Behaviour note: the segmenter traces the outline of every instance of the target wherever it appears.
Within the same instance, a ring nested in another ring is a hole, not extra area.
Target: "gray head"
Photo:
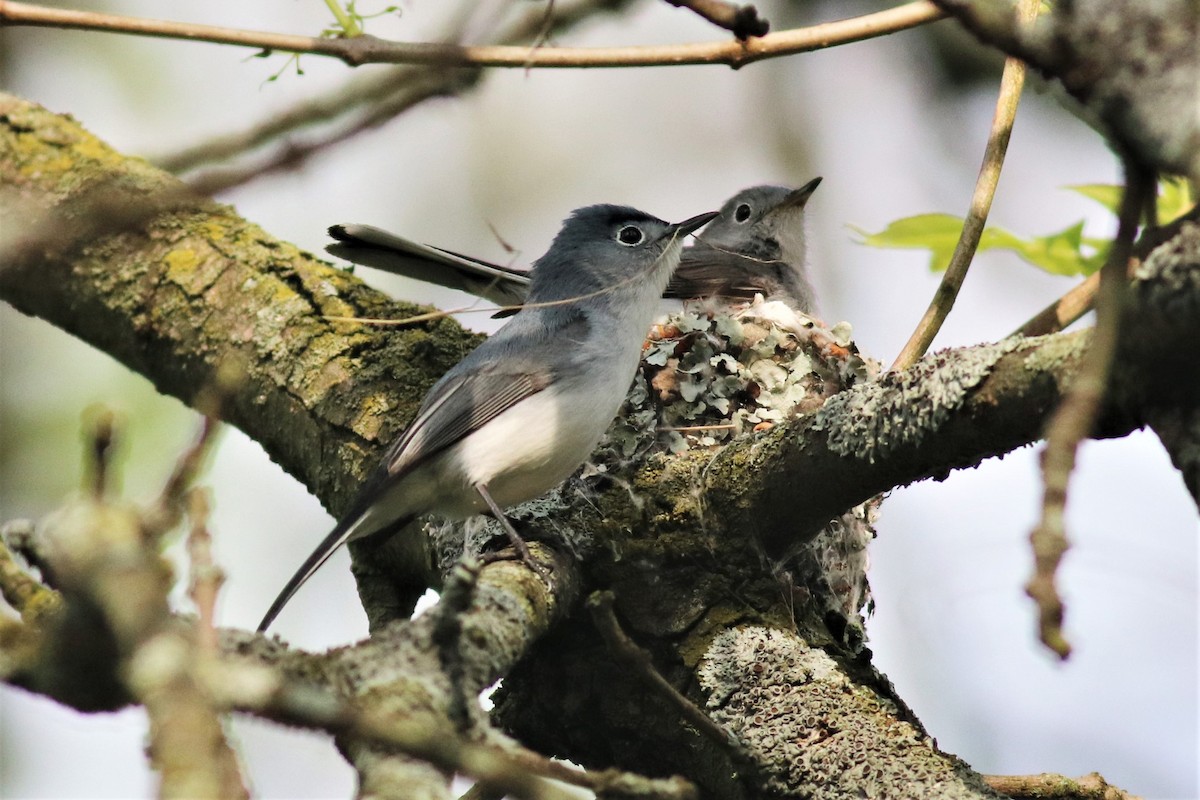
[[[736,194],[725,203],[718,216],[698,238],[697,242],[684,253],[681,265],[667,292],[670,297],[719,297],[749,299],[758,294],[788,302],[794,309],[807,313],[815,312],[814,293],[807,277],[804,212],[808,199],[822,180],[818,177],[797,189],[766,185],[751,187]]]
[[[736,194],[723,205],[717,218],[705,230],[701,240],[715,247],[729,249],[747,257],[768,260],[783,258],[795,264],[803,265],[805,261],[804,211],[808,200],[822,180],[819,176],[798,189],[779,186],[764,185],[748,188]]]
[[[543,302],[584,295],[610,288],[617,292],[626,287],[637,290],[654,285],[654,293],[661,293],[677,263],[676,257],[685,236],[711,218],[714,214],[706,214],[674,225],[630,207],[604,204],[578,209],[566,220],[549,249],[533,266],[528,301]]]

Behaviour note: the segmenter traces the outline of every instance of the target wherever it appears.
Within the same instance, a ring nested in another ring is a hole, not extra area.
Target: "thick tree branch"
[[[723,449],[705,468],[707,502],[727,526],[748,526],[772,553],[778,553],[816,533],[833,515],[888,489],[963,468],[1038,440],[1047,414],[1055,408],[1078,365],[1090,333],[1084,332],[1031,340],[1010,339],[998,344],[947,350],[927,356],[907,371],[894,373],[836,395],[821,410],[778,427],[761,436],[738,441]],[[1113,417],[1100,432],[1110,435],[1125,435],[1137,424],[1132,420]]]
[[[368,35],[345,39],[337,39],[259,32],[51,8],[0,0],[0,27],[25,25],[111,32],[215,43],[332,57],[354,66],[371,63],[428,64],[449,67],[565,68],[669,66],[706,64],[723,64],[736,68],[759,60],[810,51],[871,38],[941,19],[945,15],[926,0],[919,0],[881,12],[745,40],[676,45],[593,48],[528,47],[507,45],[472,46],[451,44],[391,42]]]
[[[1082,116],[1113,141],[1124,158],[1135,160],[1141,167],[1200,178],[1200,117],[1196,113],[1196,88],[1200,81],[1200,8],[1193,0],[1164,0],[1152,4],[1139,0],[1055,4],[1033,24],[1017,20],[1012,0],[933,0],[983,41],[1028,63],[1048,78],[1057,80],[1083,108]]]
[[[68,253],[13,252],[10,228],[0,246],[0,296],[20,310],[42,317],[76,335],[150,378],[159,390],[191,404],[224,368],[238,375],[223,415],[263,444],[275,459],[339,510],[365,470],[364,460],[399,431],[430,384],[479,339],[448,320],[402,330],[324,321],[323,316],[411,316],[415,307],[393,303],[344,272],[336,270],[236,217],[229,208],[193,199],[149,220],[143,229],[108,237],[98,235],[86,245]],[[30,223],[47,213],[70,215],[73,199],[92,185],[109,186],[108,200],[127,206],[162,195],[184,197],[177,180],[134,159],[122,159],[74,123],[12,97],[0,95],[0,205],[6,217]],[[372,377],[366,384],[349,380],[365,374]]]

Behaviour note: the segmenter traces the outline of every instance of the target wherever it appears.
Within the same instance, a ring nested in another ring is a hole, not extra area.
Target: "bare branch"
[[[1153,185],[1153,180],[1127,161],[1125,190],[1120,211],[1118,233],[1101,273],[1098,297],[1098,316],[1094,339],[1081,366],[1079,376],[1047,425],[1047,443],[1042,455],[1044,491],[1041,519],[1030,536],[1036,563],[1035,573],[1025,590],[1037,602],[1039,613],[1039,635],[1043,643],[1063,659],[1068,658],[1071,648],[1062,631],[1063,606],[1055,585],[1057,568],[1067,547],[1064,519],[1068,485],[1080,442],[1092,432],[1108,387],[1110,370],[1117,351],[1119,330],[1127,286],[1126,274],[1144,198]]]
[[[723,64],[736,68],[759,60],[815,50],[881,36],[941,19],[945,15],[927,0],[920,0],[872,14],[773,34],[749,40],[674,45],[597,48],[530,48],[510,45],[465,46],[452,44],[391,42],[367,35],[344,40],[270,33],[58,9],[0,0],[0,27],[22,25],[100,31],[233,45],[338,58],[352,66],[370,63],[425,64],[453,67],[559,68],[627,67]]]
[[[1100,272],[1095,272],[1020,326],[1013,334],[1030,337],[1052,334],[1064,329],[1076,321],[1093,308],[1097,291],[1100,283]]]
[[[8,545],[9,538],[18,527],[26,537],[32,532],[33,523],[22,520],[5,523],[0,529],[0,596],[21,615],[26,623],[37,624],[61,608],[62,598],[59,592],[46,586],[25,571],[16,561]]]
[[[650,656],[628,637],[621,627],[613,611],[614,597],[613,592],[597,592],[588,597],[588,606],[595,624],[613,655],[634,669],[644,684],[670,702],[689,724],[736,760],[744,759],[739,743],[725,730],[715,723],[665,679],[654,666]]]
[[[1046,774],[1006,776],[988,775],[983,777],[991,788],[1015,800],[1141,800],[1137,796],[1111,785],[1098,772],[1073,779],[1060,775],[1045,773]]]

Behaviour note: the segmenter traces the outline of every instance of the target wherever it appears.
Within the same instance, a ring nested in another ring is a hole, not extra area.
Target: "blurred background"
[[[369,222],[420,240],[503,262],[512,260],[495,235],[514,246],[521,265],[540,254],[570,209],[595,202],[626,202],[671,220],[708,210],[745,185],[825,180],[808,205],[812,266],[824,316],[852,323],[861,350],[888,363],[923,312],[937,282],[924,252],[871,250],[856,243],[850,224],[875,232],[901,216],[937,211],[961,215],[967,206],[992,115],[1000,60],[977,57],[951,22],[888,37],[731,70],[720,66],[622,70],[496,70],[462,98],[435,100],[282,174],[274,174],[219,197],[271,233],[319,254],[333,222]],[[1151,798],[1200,797],[1197,773],[1197,520],[1195,508],[1153,434],[1139,433],[1122,440],[1085,444],[1071,490],[1068,525],[1074,543],[1060,574],[1075,655],[1061,664],[1035,642],[1035,611],[1021,589],[1032,567],[1027,540],[1040,498],[1035,447],[934,482],[896,490],[885,505],[870,559],[877,608],[868,628],[876,660],[942,747],[989,774],[1099,772],[1124,789]],[[75,118],[122,153],[156,156],[253,124],[355,77],[340,61],[304,56],[299,75],[282,54],[260,60],[246,49],[80,32],[0,28],[0,87]],[[0,305],[0,518],[41,517],[79,484],[81,417],[90,404],[104,403],[124,416],[124,490],[134,500],[152,498],[196,426],[195,416],[113,361],[46,325]],[[217,611],[222,625],[251,627],[302,557],[333,523],[316,502],[242,434],[226,429],[204,480],[215,493],[216,557],[229,576]],[[156,785],[142,755],[146,721],[140,710],[85,716],[12,688],[0,687],[0,797],[145,797]],[[1118,164],[1101,139],[1036,84],[1026,91],[990,221],[1021,234],[1049,233],[1086,218],[1090,235],[1110,236],[1116,224],[1103,209],[1062,187],[1118,181]],[[980,256],[935,348],[1000,338],[1076,282],[1042,273],[1004,253]],[[235,718],[231,723],[257,797],[348,797],[354,777],[327,738]],[[343,550],[297,596],[273,629],[293,644],[317,648],[353,642],[367,633]],[[68,7],[310,35],[331,24],[322,2],[199,3],[73,2]],[[599,45],[716,40],[724,33],[666,3],[645,1],[618,17],[599,17],[553,43]],[[409,41],[438,36],[453,13],[450,4],[405,0],[399,14],[371,21],[371,33]],[[758,3],[775,30],[879,10],[868,2]],[[358,274],[396,296],[453,308],[468,298],[362,270]],[[487,330],[486,315],[470,315],[463,324]]]

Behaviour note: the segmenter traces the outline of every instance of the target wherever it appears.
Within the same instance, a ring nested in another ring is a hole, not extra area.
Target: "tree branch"
[[[371,63],[426,64],[448,67],[565,68],[627,67],[723,64],[736,68],[759,60],[805,52],[872,38],[941,19],[945,15],[927,0],[919,0],[873,14],[772,34],[755,39],[678,45],[589,48],[528,47],[504,45],[469,46],[452,44],[391,42],[367,35],[346,39],[336,39],[269,33],[59,9],[0,0],[0,27],[24,25],[98,31],[205,42],[332,57],[354,66]]]
[[[1132,158],[1146,169],[1181,174],[1200,181],[1200,119],[1195,112],[1195,87],[1200,84],[1200,49],[1194,45],[1200,35],[1200,7],[1191,0],[1169,0],[1149,4],[1139,0],[1109,0],[1103,3],[1056,3],[1033,24],[1017,20],[1010,0],[933,0],[981,40],[1031,65],[1046,77],[1057,80],[1086,110],[1081,116],[1115,143],[1123,158]]]
[[[990,787],[1014,800],[1140,800],[1140,798],[1109,784],[1100,774],[1094,773],[1074,779],[1059,775],[1046,773],[1033,775],[985,776],[986,781]]]

